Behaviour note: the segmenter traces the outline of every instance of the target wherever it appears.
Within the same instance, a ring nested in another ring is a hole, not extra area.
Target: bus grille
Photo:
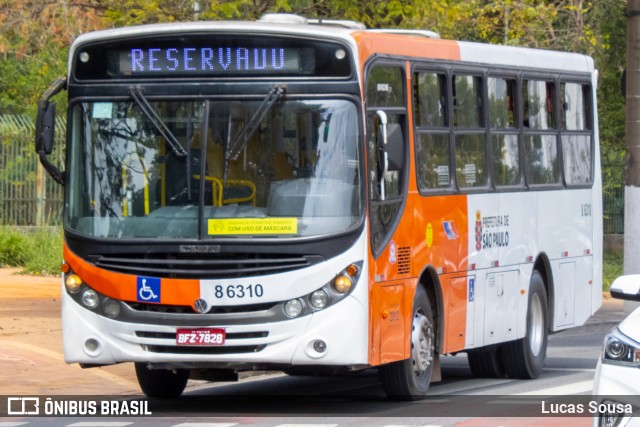
[[[108,270],[121,273],[145,276],[173,278],[195,278],[204,279],[248,277],[267,274],[281,273],[300,269],[320,262],[324,259],[320,256],[287,255],[277,254],[219,254],[208,256],[189,254],[119,254],[115,256],[100,255],[91,260],[96,266]]]
[[[397,266],[397,270],[399,275],[407,274],[411,274],[411,247],[398,247],[397,259],[398,261]]]
[[[141,312],[167,313],[188,314],[222,314],[245,313],[250,313],[269,310],[279,303],[276,302],[260,304],[233,306],[213,306],[205,313],[198,313],[190,306],[169,305],[161,304],[142,303],[123,301],[126,304],[133,310]]]

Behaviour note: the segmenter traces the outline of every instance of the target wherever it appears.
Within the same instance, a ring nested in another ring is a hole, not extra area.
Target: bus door
[[[406,358],[409,350],[406,335],[410,325],[411,299],[408,279],[410,275],[412,224],[411,216],[402,214],[407,210],[408,151],[406,122],[407,118],[405,74],[403,62],[377,61],[369,67],[366,85],[366,115],[368,159],[370,230],[370,242],[373,261],[370,270],[372,331],[371,358],[373,363],[385,363]]]

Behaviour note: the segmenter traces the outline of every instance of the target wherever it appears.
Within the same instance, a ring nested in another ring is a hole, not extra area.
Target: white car
[[[640,426],[640,420],[638,416],[640,393],[640,308],[638,308],[605,336],[603,347],[603,351],[596,368],[593,385],[593,396],[598,402],[607,405],[601,407],[610,407],[614,411],[606,411],[593,417],[593,425],[610,427],[625,426]],[[612,297],[628,300],[640,301],[640,274],[621,276],[614,281],[610,290]],[[628,413],[629,404],[633,407],[635,417]]]

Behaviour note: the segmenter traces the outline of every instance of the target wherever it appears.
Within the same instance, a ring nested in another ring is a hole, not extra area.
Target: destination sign
[[[224,46],[220,47],[172,47],[164,48],[156,47],[134,48],[119,52],[119,74],[126,76],[173,75],[221,75],[258,74],[286,74],[311,72],[315,69],[313,49],[309,48],[290,48],[282,47],[254,48]]]

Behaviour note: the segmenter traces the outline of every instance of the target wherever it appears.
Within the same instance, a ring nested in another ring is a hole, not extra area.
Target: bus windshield
[[[192,239],[318,236],[345,231],[358,224],[363,214],[361,156],[358,150],[358,115],[354,104],[344,100],[296,100],[278,101],[266,109],[261,101],[152,101],[148,104],[171,135],[170,143],[140,105],[133,101],[76,103],[71,115],[71,146],[67,172],[68,201],[65,222],[67,228],[83,235],[107,238],[185,238]]]

